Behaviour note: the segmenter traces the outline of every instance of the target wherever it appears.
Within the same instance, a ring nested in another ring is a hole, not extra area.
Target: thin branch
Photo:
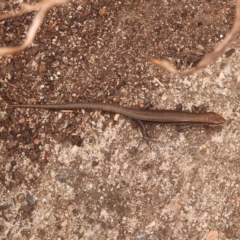
[[[45,0],[33,6],[25,5],[24,4],[24,9],[16,12],[15,13],[5,14],[1,16],[0,15],[0,20],[4,18],[6,18],[19,15],[28,12],[34,11],[38,9],[39,9],[34,18],[33,21],[32,25],[30,26],[26,36],[26,38],[22,45],[15,47],[8,47],[0,48],[0,56],[11,55],[23,50],[24,49],[30,45],[33,41],[36,35],[38,29],[41,25],[47,12],[56,5],[63,4],[69,1],[67,0]]]
[[[203,59],[196,65],[196,67],[191,69],[187,71],[180,71],[175,68],[171,63],[165,60],[153,59],[151,59],[151,62],[156,65],[172,73],[176,74],[180,76],[187,76],[199,70],[204,68],[209,64],[214,61],[222,55],[230,44],[236,37],[237,33],[239,33],[240,31],[240,0],[237,0],[236,6],[236,10],[235,21],[231,30],[215,50],[210,53],[205,55]]]

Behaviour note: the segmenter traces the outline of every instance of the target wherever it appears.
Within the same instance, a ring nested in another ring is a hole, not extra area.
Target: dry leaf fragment
[[[110,13],[108,12],[107,12],[105,8],[101,8],[99,11],[99,15],[103,16],[104,15],[108,15]]]

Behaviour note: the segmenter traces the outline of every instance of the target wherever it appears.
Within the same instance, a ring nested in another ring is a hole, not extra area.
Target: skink
[[[31,105],[8,105],[9,107],[20,108],[30,108],[53,109],[63,110],[84,109],[97,109],[110,112],[118,113],[123,115],[134,119],[139,120],[150,122],[161,123],[188,123],[209,125],[212,124],[216,125],[225,123],[227,121],[223,117],[218,114],[213,112],[197,113],[188,112],[175,110],[147,110],[135,109],[104,103],[91,103],[79,102],[81,103],[57,104],[45,104],[41,105],[37,104]]]

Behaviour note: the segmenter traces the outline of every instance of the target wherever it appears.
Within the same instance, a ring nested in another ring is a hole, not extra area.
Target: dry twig
[[[14,47],[8,47],[0,48],[0,56],[11,55],[23,50],[24,49],[30,45],[33,41],[36,35],[36,33],[39,27],[40,27],[47,12],[56,5],[63,4],[69,1],[67,0],[43,0],[43,1],[33,6],[27,5],[25,4],[23,5],[24,9],[16,12],[14,13],[5,14],[1,16],[0,15],[0,20],[7,18],[16,16],[24,13],[33,11],[38,10],[33,20],[33,22],[28,31],[26,37],[25,41],[20,46]]]
[[[184,72],[183,71],[179,71],[169,62],[165,60],[153,59],[151,59],[151,62],[156,65],[172,73],[176,74],[180,76],[187,76],[199,70],[204,68],[209,64],[214,61],[222,55],[230,44],[236,37],[237,33],[239,33],[240,31],[240,0],[237,0],[236,6],[236,10],[235,21],[231,30],[215,50],[210,53],[205,55],[203,59],[196,65],[196,67]]]

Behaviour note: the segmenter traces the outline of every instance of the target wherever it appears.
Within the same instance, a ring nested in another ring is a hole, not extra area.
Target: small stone
[[[38,139],[34,139],[34,144],[38,145],[40,142],[40,140]]]
[[[200,50],[204,50],[204,47],[202,45],[198,44],[196,47]]]
[[[100,145],[97,144],[92,147],[96,150],[100,150]]]
[[[207,223],[203,223],[202,226],[202,228],[205,228],[203,229],[207,228],[208,224]]]
[[[120,114],[115,114],[114,119],[114,121],[118,121],[120,116]]]
[[[215,229],[215,231],[210,231],[206,236],[206,240],[213,240],[217,238],[218,237],[218,233]]]
[[[7,75],[8,80],[11,80],[12,78],[12,76],[9,72]]]
[[[129,165],[126,163],[123,164],[123,169],[127,169]]]
[[[167,93],[166,95],[165,92],[162,96],[162,100],[164,101],[168,99]]]
[[[25,118],[20,118],[19,121],[20,124],[24,124],[25,122]]]

